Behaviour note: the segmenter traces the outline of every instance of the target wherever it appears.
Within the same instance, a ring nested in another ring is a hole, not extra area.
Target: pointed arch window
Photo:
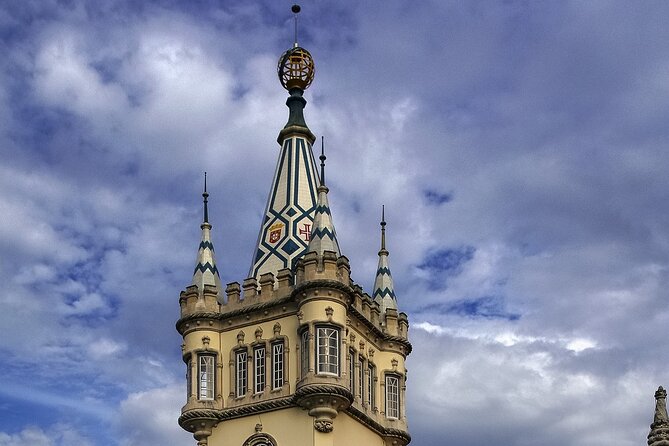
[[[317,349],[316,353],[317,361],[317,372],[323,374],[339,375],[339,337],[340,331],[338,328],[327,326],[317,327]]]
[[[301,376],[303,379],[307,375],[309,368],[309,332],[306,328],[301,334],[301,341],[300,345],[301,355]]]
[[[351,349],[348,356],[348,364],[349,384],[350,390],[353,395],[355,391],[355,351]]]
[[[274,390],[279,389],[283,387],[284,379],[284,345],[283,341],[272,343],[272,389]]]
[[[368,361],[368,375],[367,384],[368,400],[369,408],[374,410],[375,406],[375,395],[374,380],[376,371],[375,370],[375,366]]]
[[[203,400],[214,400],[214,385],[215,357],[211,355],[199,355],[198,366],[198,399]]]
[[[360,399],[361,404],[364,404],[365,395],[364,390],[364,381],[365,368],[364,364],[365,364],[363,356],[359,356],[358,361],[358,392]]]
[[[266,351],[264,346],[262,347],[256,347],[254,350],[254,393],[261,393],[264,391],[266,378],[265,365]]]
[[[399,387],[400,377],[396,375],[386,375],[385,389],[386,393],[386,408],[385,410],[387,418],[395,419],[399,418],[400,410],[400,402],[399,395],[400,397]]]
[[[246,395],[247,389],[247,376],[248,378],[247,359],[248,355],[246,350],[241,351],[237,351],[235,354],[235,391],[236,397],[242,397]]]

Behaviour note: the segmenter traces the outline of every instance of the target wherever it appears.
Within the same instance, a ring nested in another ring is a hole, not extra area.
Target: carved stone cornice
[[[181,414],[178,420],[179,425],[185,430],[189,432],[193,432],[198,429],[203,422],[209,424],[217,422],[219,418],[218,415],[219,411],[214,409],[189,409]]]
[[[267,301],[240,306],[225,312],[225,307],[222,307],[221,313],[215,312],[199,312],[189,314],[179,319],[176,323],[176,328],[182,335],[182,325],[191,321],[202,319],[207,319],[222,320],[269,309],[285,304],[293,300],[293,293],[285,296]]]
[[[381,339],[387,342],[395,342],[400,344],[405,347],[405,355],[409,355],[412,350],[412,346],[410,342],[405,338],[397,336],[390,335],[383,332],[380,328],[376,326],[370,321],[353,306],[352,305],[348,307],[348,312],[354,315],[369,329],[374,332],[375,335]]]
[[[379,434],[385,437],[389,437],[399,439],[398,444],[406,445],[411,441],[411,437],[408,432],[400,429],[387,427],[376,421],[360,410],[353,406],[351,406],[345,410],[349,415],[361,422],[375,431]]]
[[[295,286],[291,294],[295,300],[299,300],[301,296],[299,295],[309,289],[320,288],[332,289],[340,291],[349,295],[352,295],[354,291],[350,286],[338,281],[329,279],[318,279],[314,280],[308,280],[300,283]]]
[[[222,421],[225,420],[237,418],[253,414],[262,413],[274,410],[290,407],[294,407],[295,405],[293,396],[287,396],[289,397],[278,398],[266,401],[258,402],[238,407],[225,409],[218,411],[218,419]]]
[[[191,431],[191,423],[195,428],[195,424],[203,420],[209,420],[217,422],[280,409],[297,406],[292,395],[287,397],[279,398],[266,401],[254,403],[238,407],[223,409],[191,409],[183,412],[178,421],[181,427],[188,431]]]
[[[295,402],[307,396],[316,394],[339,395],[353,402],[353,395],[347,387],[335,385],[321,384],[307,384],[297,389],[294,394]]]

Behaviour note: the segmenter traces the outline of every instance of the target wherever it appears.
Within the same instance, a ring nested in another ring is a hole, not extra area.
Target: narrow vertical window
[[[355,354],[353,350],[352,349],[349,353],[348,362],[349,384],[349,386],[352,394],[355,392]]]
[[[399,377],[391,375],[387,375],[386,378],[386,416],[389,418],[399,418]]]
[[[186,378],[187,384],[187,398],[190,398],[192,393],[192,361],[190,358],[187,362]]]
[[[375,367],[371,364],[368,363],[367,391],[368,393],[368,402],[370,409],[374,410],[374,404],[375,394],[374,387]]]
[[[259,347],[254,349],[254,393],[262,393],[265,387],[266,373],[265,362],[265,347]]]
[[[272,345],[272,389],[279,389],[283,387],[284,377],[284,346],[283,342],[279,342]]]
[[[365,370],[364,363],[364,358],[360,355],[358,363],[359,367],[358,376],[358,392],[360,396],[360,402],[364,404],[364,396],[365,398],[364,389],[364,374]]]
[[[339,375],[339,330],[335,328],[325,327],[317,327],[317,349],[318,373],[324,373],[328,374]]]
[[[301,335],[301,343],[300,347],[301,351],[301,376],[303,379],[307,375],[309,368],[309,334],[308,330],[304,330]]]
[[[245,395],[247,390],[247,351],[240,351],[236,353],[235,369],[236,373],[236,396],[241,397]]]
[[[214,356],[208,355],[200,355],[198,363],[199,368],[198,397],[201,400],[214,400],[214,380],[215,360]]]

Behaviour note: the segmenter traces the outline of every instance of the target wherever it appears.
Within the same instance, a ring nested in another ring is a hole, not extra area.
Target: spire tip
[[[321,154],[319,158],[321,162],[321,185],[325,187],[325,163],[326,157],[324,154],[324,136],[322,136],[321,143]]]
[[[209,195],[207,191],[207,173],[205,170],[204,175],[204,190],[202,194],[203,198],[203,221],[204,223],[208,223],[208,197]]]
[[[387,254],[385,240],[385,228],[386,224],[385,217],[385,205],[382,205],[382,217],[380,225],[381,225],[381,249],[380,254],[384,253]]]

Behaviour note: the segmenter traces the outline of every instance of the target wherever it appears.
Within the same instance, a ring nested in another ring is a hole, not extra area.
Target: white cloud
[[[118,428],[122,438],[120,444],[124,446],[158,446],[168,444],[176,446],[190,446],[194,441],[191,434],[181,429],[176,422],[179,415],[179,408],[185,401],[185,386],[177,385],[154,389],[130,394],[121,404]]]
[[[72,445],[83,446],[92,446],[93,444],[89,439],[84,436],[73,427],[65,424],[57,424],[44,430],[40,427],[36,426],[27,427],[15,434],[8,434],[0,431],[0,446],[68,446]]]

